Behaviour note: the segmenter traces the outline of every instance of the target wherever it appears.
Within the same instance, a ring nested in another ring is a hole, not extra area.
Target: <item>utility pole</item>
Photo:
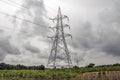
[[[52,42],[53,41],[51,50],[50,55],[48,59],[47,67],[48,65],[48,67],[59,68],[63,67],[67,68],[71,68],[72,66],[72,62],[70,56],[70,55],[67,44],[66,39],[66,37],[70,36],[72,38],[71,34],[67,33],[64,32],[64,28],[66,28],[70,29],[70,26],[68,24],[64,24],[63,21],[65,19],[67,19],[69,22],[69,18],[65,15],[62,15],[60,7],[59,6],[58,11],[57,17],[53,18],[55,19],[49,19],[51,20],[55,23],[56,23],[55,27],[48,27],[51,29],[54,31],[55,31],[55,32],[54,36],[50,37],[47,38],[51,38]]]

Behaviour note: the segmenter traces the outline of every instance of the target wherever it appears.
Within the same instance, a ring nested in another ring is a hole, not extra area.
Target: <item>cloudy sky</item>
[[[70,20],[71,31],[73,38],[74,39],[69,39],[68,45],[70,52],[71,57],[73,64],[76,64],[77,59],[78,60],[80,66],[84,66],[90,63],[94,63],[98,65],[103,64],[108,64],[119,63],[120,61],[120,27],[119,29],[120,23],[120,1],[118,0],[60,0],[9,0],[1,0],[0,3],[0,62],[3,62],[13,64],[35,65],[39,65],[42,64],[46,65],[47,64],[47,60],[49,56],[51,47],[51,41],[45,37],[51,33],[51,32],[48,27],[53,26],[52,21],[48,20],[49,17],[54,18],[57,13],[58,6],[61,6],[62,13],[68,16],[69,16]]]

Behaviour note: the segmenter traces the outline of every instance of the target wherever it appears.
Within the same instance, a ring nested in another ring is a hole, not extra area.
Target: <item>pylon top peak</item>
[[[58,10],[60,13],[61,11],[60,6],[59,5]]]

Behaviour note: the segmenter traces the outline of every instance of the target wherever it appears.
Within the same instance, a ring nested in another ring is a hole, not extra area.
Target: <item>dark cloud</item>
[[[116,42],[113,42],[102,47],[102,51],[108,53],[106,54],[110,54],[114,56],[120,56],[120,43],[117,42],[120,42],[120,41]]]
[[[120,11],[120,1],[116,0],[113,8],[111,9],[109,9],[109,8],[104,11],[100,13],[100,17],[99,17],[101,21],[101,25],[103,22],[102,28],[104,29],[101,34],[103,37],[103,38],[100,39],[103,39],[104,37],[103,44],[104,43],[102,47],[102,50],[108,54],[110,54],[114,56],[120,56],[120,44],[119,46],[120,40],[120,30],[119,32],[120,28],[119,25],[120,27],[120,13],[119,15]]]
[[[87,21],[88,22],[84,22],[80,24],[80,27],[77,27],[75,30],[74,35],[73,33],[74,39],[74,44],[75,42],[74,46],[75,48],[86,49],[90,49],[94,47],[93,43],[94,41],[94,32],[92,30],[92,24],[91,23]]]
[[[3,33],[5,31],[2,29],[0,29],[0,33]]]
[[[90,14],[94,13],[98,14],[98,17],[94,17],[98,19],[98,22],[92,22],[95,20],[89,20],[83,21],[81,20],[78,27],[74,26],[74,30],[72,30],[74,43],[73,46],[75,50],[79,50],[80,51],[76,51],[77,57],[74,54],[74,49],[71,56],[75,62],[77,61],[82,62],[80,61],[85,61],[85,56],[87,56],[87,53],[91,54],[95,53],[98,55],[101,53],[105,53],[108,55],[116,56],[120,56],[120,13],[120,1],[118,0],[98,0],[100,1],[93,0],[90,2],[87,0],[83,3],[87,5],[83,6],[87,8],[86,9],[90,6],[91,7],[93,11],[99,9],[99,7],[101,12],[95,13],[97,12],[91,12]],[[12,39],[6,38],[0,39],[0,59],[1,61],[9,54],[13,55],[20,54],[20,49],[27,50],[24,52],[28,51],[32,53],[41,53],[39,54],[34,54],[37,55],[37,58],[44,60],[43,59],[47,60],[48,56],[49,56],[47,50],[46,51],[42,51],[38,48],[34,46],[30,43],[26,43],[32,41],[32,39],[36,39],[36,35],[38,38],[40,35],[45,36],[46,36],[47,32],[49,31],[47,27],[48,26],[47,22],[44,21],[43,17],[46,16],[46,11],[44,7],[44,1],[42,0],[24,0],[23,6],[27,8],[27,10],[22,8],[17,16],[21,15],[22,16],[26,19],[31,21],[35,23],[41,24],[42,25],[31,24],[33,23],[28,23],[24,21],[20,22],[22,24],[19,24],[19,21],[15,18],[13,22],[15,25],[16,26],[21,25],[19,26],[22,32],[14,33],[11,35],[15,35],[17,39],[16,40],[20,40],[18,42],[20,41],[20,43],[16,43],[13,41],[11,41],[16,39]],[[51,42],[50,41],[46,39],[41,39],[41,37],[40,37],[39,41],[47,43]],[[21,44],[18,50],[17,45],[15,48],[12,43],[16,44]],[[3,30],[0,29],[0,33],[3,33]],[[74,25],[74,21],[70,23]],[[86,2],[90,4],[88,6],[86,3]],[[82,55],[82,52],[84,52],[84,55]],[[28,58],[31,55],[27,55]],[[85,13],[84,16],[87,16]],[[16,63],[18,62],[15,59]],[[95,23],[96,25],[93,24]],[[94,53],[89,53],[92,52]]]
[[[47,22],[45,22],[43,18],[46,16],[46,11],[44,7],[44,1],[42,0],[24,0],[22,6],[25,7],[20,9],[22,10],[18,10],[16,13],[16,16],[19,17],[21,17],[32,22],[32,23],[22,20],[19,20],[15,18],[14,17],[12,22],[14,25],[14,27],[19,28],[20,31],[13,33],[12,37],[11,42],[14,40],[15,40],[14,43],[15,45],[19,46],[19,50],[23,53],[27,55],[27,57],[29,57],[31,56],[27,54],[28,50],[30,53],[38,53],[34,55],[43,56],[44,56],[41,52],[39,48],[34,46],[34,44],[31,44],[32,39],[31,41],[30,37],[31,38],[37,41],[36,37],[39,37],[40,35],[45,36],[47,32],[47,28],[48,30],[47,25],[48,25]],[[43,25],[45,26],[42,26]]]
[[[110,26],[106,25],[109,27],[105,28],[104,27],[105,26],[96,26],[99,27],[103,28],[105,29],[103,30],[101,29],[100,31],[100,28],[99,29],[97,32],[92,31],[93,28],[89,25],[88,26],[89,28],[80,29],[76,29],[79,30],[75,32],[79,32],[78,31],[80,32],[76,34],[79,34],[79,36],[76,36],[75,39],[74,43],[74,47],[84,51],[89,51],[93,49],[97,52],[95,53],[102,52],[109,54],[107,55],[120,56],[120,43],[119,45],[120,41],[120,33],[116,30],[112,29],[113,26]],[[85,27],[83,24],[82,27]],[[84,31],[86,32],[81,32]],[[90,28],[92,29],[89,29]]]
[[[6,54],[5,51],[3,51],[0,47],[0,61],[1,61],[5,58]]]
[[[15,55],[20,54],[20,53],[19,49],[14,46],[10,43],[8,38],[6,38],[2,39],[4,38],[0,39],[0,60],[3,60],[7,54]]]
[[[4,53],[13,54],[19,54],[20,53],[18,49],[11,44],[8,39],[0,39],[0,48],[4,51],[6,52]]]
[[[116,1],[118,0],[114,1],[112,2],[114,2],[114,6],[111,8],[106,8],[98,14],[99,18],[98,16],[100,22],[98,23],[100,24],[94,25],[93,26],[93,22],[89,22],[91,21],[81,23],[80,26],[75,29],[74,33],[75,39],[74,44],[75,42],[74,47],[82,50],[89,51],[93,49],[97,52],[95,53],[101,52],[105,53],[109,55],[118,56],[120,56],[120,30],[119,32],[120,28],[120,13],[119,15],[120,11],[120,5],[117,4],[120,4],[120,1]]]
[[[30,45],[32,44],[28,43],[24,45],[24,48],[32,53],[40,53],[39,47],[38,49],[37,47]]]
[[[28,10],[23,10],[25,9],[21,10],[22,15],[23,14],[27,14],[28,18],[28,19],[31,18],[30,20],[34,22],[32,23],[37,23],[35,24],[29,24],[23,21],[22,24],[23,28],[22,31],[24,31],[28,30],[28,32],[32,32],[28,34],[30,34],[29,37],[31,34],[32,38],[34,34],[34,36],[43,35],[45,36],[48,30],[48,29],[47,25],[48,26],[47,22],[44,21],[43,17],[47,16],[46,15],[46,11],[44,7],[44,1],[42,0],[25,0],[23,4],[24,7],[28,8]],[[27,36],[29,35],[27,34],[26,34]],[[31,27],[29,26],[32,25]],[[30,30],[32,31],[29,31]],[[25,36],[25,33],[24,34]]]

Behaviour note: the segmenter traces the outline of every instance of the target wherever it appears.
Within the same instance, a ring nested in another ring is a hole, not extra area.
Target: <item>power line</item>
[[[1,26],[0,24],[0,28],[4,29],[2,28],[7,29],[18,31],[24,33],[29,33],[31,32],[27,32],[20,30],[13,28],[12,28],[5,26]],[[48,38],[46,37],[48,36],[38,35],[44,38]],[[2,39],[1,36],[0,39]]]
[[[17,5],[18,8],[18,5],[20,9],[20,7],[26,9],[26,10],[30,9],[24,6],[22,6],[16,2],[11,0],[7,0],[10,2]],[[46,5],[47,7],[53,11],[57,12],[58,11]],[[15,6],[5,1],[1,1],[3,2],[10,5]]]
[[[24,8],[25,9],[28,10],[29,8],[26,7],[25,6],[22,6],[16,2],[11,0],[8,0],[10,2],[14,4],[11,4],[6,1],[4,1],[2,0],[1,2],[7,3],[5,3],[15,7],[14,6],[17,7],[21,9],[21,8]],[[51,12],[54,11],[57,12],[58,11],[50,7],[50,6],[44,5],[50,9],[53,10]],[[62,9],[66,11],[65,9]],[[16,4],[17,6],[15,6]],[[71,12],[71,10],[69,10]],[[12,5],[15,4],[15,5]],[[22,7],[20,8],[20,7]],[[19,7],[18,6],[19,6]]]
[[[16,2],[11,0],[8,0],[8,1],[13,3],[21,7],[26,9],[26,10],[30,9],[24,6],[22,6]],[[53,11],[50,12],[54,11],[56,12],[58,11],[46,5],[46,7],[47,7]],[[13,4],[12,6],[14,6]]]
[[[0,12],[0,13],[5,15],[10,16],[17,19],[22,20],[26,22],[27,22],[37,25],[48,27],[48,26],[43,25],[33,22],[32,21],[21,18],[14,15],[12,15],[5,13],[1,11]],[[19,7],[23,7],[23,6],[20,5],[14,1],[10,0],[9,1],[15,4],[21,6]],[[8,4],[13,6],[15,6],[5,1],[1,1]],[[52,10],[57,11],[55,9],[48,7],[49,8]],[[25,7],[24,7],[26,9],[29,9]],[[47,18],[48,18],[48,17],[47,16]]]
[[[6,2],[6,1],[0,1],[12,6],[17,7],[21,9],[22,8],[26,9],[27,11],[29,8],[22,6],[16,2],[11,0],[9,0],[9,2]],[[47,16],[45,18],[49,19],[49,17]],[[12,5],[15,4],[18,5],[18,6]],[[53,10],[52,8],[49,7],[47,7]],[[13,3],[13,4],[8,3],[10,2]],[[22,7],[20,8],[20,7]],[[19,7],[18,6],[19,6]],[[55,11],[55,10],[54,10]],[[28,14],[27,14],[28,15]]]
[[[24,33],[31,33],[29,32],[28,32],[20,30],[13,28],[11,28],[7,26],[1,26],[0,24],[0,28],[3,29],[3,28],[6,29],[18,31]],[[40,36],[46,38],[47,38],[47,36],[39,35]]]
[[[11,0],[8,0],[8,1],[13,3],[17,5],[26,9],[29,9],[27,7],[23,6],[22,6],[16,2]],[[58,11],[46,5],[48,8],[56,12]]]
[[[16,2],[11,0],[8,0],[8,1],[13,3],[23,8],[28,9],[27,7],[23,6],[22,6]]]
[[[8,2],[3,0],[0,0],[2,2],[6,4],[11,5],[15,7],[19,8],[21,8]]]
[[[17,3],[18,2],[12,1],[12,0],[8,0],[9,2],[6,2],[6,1],[1,1],[2,2],[12,6],[17,7],[21,9],[22,8],[26,9],[27,11],[29,8],[20,5],[20,4]],[[13,5],[13,4],[16,4],[17,6]],[[11,4],[9,2],[13,3],[13,4]],[[48,18],[48,17],[45,17]],[[19,6],[19,7],[18,7]],[[25,13],[26,14],[26,13]],[[28,14],[27,15],[28,15]]]
[[[26,7],[25,6],[22,6],[16,2],[11,0],[8,0],[9,2],[6,2],[6,1],[0,1],[5,3],[18,8],[17,7],[21,9],[21,8],[24,8],[25,9],[28,10],[29,8]],[[52,11],[56,11],[57,12],[55,9],[53,9],[53,8],[49,7],[46,5],[48,8],[51,9]],[[13,4],[10,4],[9,2],[13,3]],[[16,4],[17,6],[15,6]],[[15,5],[12,5],[15,4]],[[19,6],[19,7],[18,7]]]
[[[1,11],[0,12],[2,14],[8,16],[10,16],[17,19],[30,23],[37,25],[44,26],[45,27],[49,27],[44,25],[43,25],[33,22],[32,21],[21,18],[14,15],[12,15],[5,13]]]
[[[5,26],[1,26],[0,24],[0,28],[4,29],[2,28],[7,29],[8,29],[17,31],[25,33],[29,33],[28,32],[17,30],[19,29],[12,28]]]
[[[9,2],[5,1],[2,0],[1,2],[6,3],[7,4],[21,9],[21,8],[24,8],[25,9],[28,10],[29,8],[26,7],[25,6],[22,6],[16,2],[11,0],[8,0]],[[46,5],[49,9],[53,10],[50,12],[54,11],[57,12],[56,10]],[[48,19],[48,16],[46,17]],[[13,3],[13,4],[10,3]],[[12,5],[15,4],[15,5]],[[9,2],[11,2],[9,3]],[[53,14],[53,13],[52,14]]]

